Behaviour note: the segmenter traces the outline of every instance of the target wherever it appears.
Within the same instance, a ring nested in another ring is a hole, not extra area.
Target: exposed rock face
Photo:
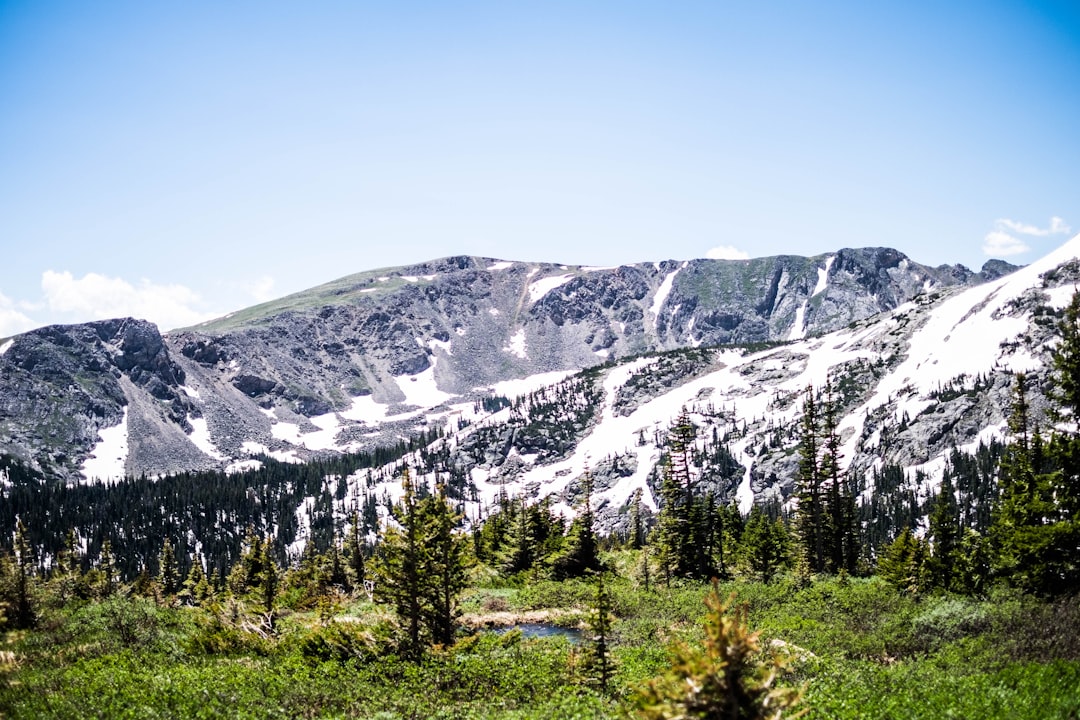
[[[134,396],[141,395],[151,399],[138,405],[147,412],[136,412],[134,422],[148,421],[151,415],[166,426],[186,428],[189,400],[177,390],[184,382],[184,370],[173,361],[157,327],[148,322],[126,318],[72,326],[49,326],[17,336],[0,359],[0,451],[21,458],[37,469],[61,475],[73,475],[97,440],[97,431],[117,424]],[[168,465],[164,457],[153,462],[158,466]]]
[[[961,266],[932,268],[917,264],[893,249],[867,248],[808,258],[787,256],[741,261],[669,261],[603,269],[454,257],[415,266],[361,273],[162,338],[150,323],[128,319],[42,329],[17,337],[0,359],[0,452],[18,456],[53,475],[76,478],[101,429],[116,425],[128,407],[130,452],[124,469],[133,474],[222,466],[258,450],[302,458],[328,450],[368,447],[417,429],[417,410],[449,401],[469,402],[495,383],[551,371],[574,370],[642,352],[721,344],[774,342],[827,332],[907,302],[928,289],[978,283],[1011,269],[1006,263],[989,264],[978,275]]]

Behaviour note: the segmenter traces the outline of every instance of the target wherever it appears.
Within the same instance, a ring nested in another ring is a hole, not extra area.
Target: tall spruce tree
[[[813,572],[824,572],[827,568],[827,542],[829,535],[825,503],[825,491],[820,462],[820,418],[813,387],[808,385],[805,392],[798,450],[799,459],[796,479],[798,503],[796,514],[796,524],[806,566]]]
[[[158,559],[158,580],[162,593],[166,596],[174,596],[180,588],[180,574],[175,550],[169,538],[165,538]]]
[[[941,484],[930,514],[928,535],[931,542],[931,552],[929,566],[929,580],[935,587],[945,590],[956,590],[956,573],[961,535],[960,512],[950,474],[944,472]]]

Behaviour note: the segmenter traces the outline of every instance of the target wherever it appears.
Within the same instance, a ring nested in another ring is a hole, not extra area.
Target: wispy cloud
[[[0,337],[6,337],[24,332],[38,325],[29,317],[18,310],[14,302],[0,292]]]
[[[159,285],[143,278],[136,287],[122,278],[113,278],[91,272],[76,279],[71,273],[48,270],[43,273],[41,284],[47,306],[51,311],[73,316],[75,322],[129,316],[153,321],[163,330],[195,324],[217,316],[201,310],[202,301],[198,294],[183,285]]]
[[[750,257],[748,253],[732,246],[726,245],[714,247],[706,252],[706,257],[711,259],[732,260],[748,259]]]
[[[1030,250],[1030,246],[1018,236],[1043,237],[1060,234],[1067,234],[1071,232],[1071,228],[1062,218],[1054,216],[1050,220],[1049,225],[1044,228],[1009,219],[999,219],[995,221],[993,230],[984,237],[982,249],[985,254],[998,257],[1004,257],[1022,254]]]

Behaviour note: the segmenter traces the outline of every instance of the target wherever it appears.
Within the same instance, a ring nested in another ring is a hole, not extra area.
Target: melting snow
[[[398,385],[406,397],[406,404],[415,405],[426,408],[434,407],[450,400],[457,396],[445,392],[438,389],[434,376],[435,369],[438,358],[433,356],[431,366],[426,370],[414,376],[405,376],[394,378]]]
[[[530,297],[530,302],[535,303],[541,299],[552,290],[561,286],[567,283],[573,278],[573,274],[569,273],[567,274],[544,278],[532,282],[528,287],[528,293]]]
[[[835,260],[835,256],[830,256],[826,261],[825,268],[818,268],[818,277],[816,285],[811,295],[813,297],[825,291],[827,287],[828,275]]]
[[[191,398],[200,399],[199,391],[194,388],[187,386],[181,386],[178,388]]]
[[[508,345],[502,349],[522,359],[527,359],[525,328],[519,328],[509,340]]]
[[[295,452],[291,450],[286,452],[276,451],[272,451],[265,445],[251,441],[245,441],[241,447],[244,452],[255,455],[260,454],[266,455],[281,462],[296,463],[302,462]]]
[[[216,460],[223,460],[227,458],[214,446],[208,429],[207,420],[204,418],[189,418],[189,421],[193,428],[192,432],[189,436],[190,441],[201,451],[205,454]]]
[[[513,266],[515,263],[508,261],[499,261],[494,263],[487,268],[488,271],[495,271],[507,269]]]
[[[114,480],[122,479],[125,475],[125,466],[128,453],[128,408],[125,406],[122,421],[117,425],[106,428],[99,428],[98,433],[100,439],[92,451],[90,456],[83,462],[81,470],[83,477],[87,479]]]
[[[787,339],[791,341],[799,340],[804,338],[806,333],[805,322],[805,314],[808,305],[808,301],[802,304],[796,311],[796,315],[790,332]]]
[[[1,344],[0,345],[0,355],[5,354],[10,348],[13,344],[14,340],[10,339]]]
[[[659,287],[653,300],[650,310],[654,317],[658,318],[663,305],[670,293],[673,286],[674,279],[680,270],[686,267],[688,263],[684,262],[681,267],[673,271],[666,276]]]

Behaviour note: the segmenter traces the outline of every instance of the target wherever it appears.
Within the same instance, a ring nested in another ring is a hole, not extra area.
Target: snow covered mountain
[[[519,398],[513,405],[483,417],[462,413],[473,423],[401,461],[349,478],[349,497],[396,495],[398,468],[408,462],[429,482],[456,476],[473,513],[480,514],[501,494],[534,498],[555,496],[558,509],[572,514],[586,470],[594,476],[600,521],[613,528],[637,490],[652,508],[664,436],[681,410],[687,411],[698,432],[698,473],[724,497],[735,498],[745,512],[755,500],[790,495],[795,469],[796,428],[806,387],[833,383],[840,401],[843,466],[866,479],[887,464],[902,467],[907,489],[923,499],[936,488],[950,453],[955,449],[968,452],[1005,434],[1011,372],[1029,372],[1037,384],[1046,380],[1056,315],[1080,285],[1080,240],[1079,236],[1037,263],[983,285],[926,292],[892,310],[826,334],[759,349],[705,349],[647,355],[599,367],[530,393],[526,381],[503,391]],[[864,500],[876,491],[867,485]]]
[[[925,268],[893,250],[870,248],[807,258],[788,256],[742,261],[701,260],[593,268],[455,257],[411,267],[361,273],[162,338],[151,324],[129,319],[36,330],[0,343],[0,453],[13,456],[48,474],[75,479],[252,466],[260,454],[295,461],[331,452],[367,450],[438,425],[471,428],[447,441],[456,448],[497,429],[503,417],[486,411],[505,401],[480,402],[488,396],[509,398],[544,386],[583,368],[611,364],[548,394],[586,405],[581,430],[554,447],[537,437],[531,449],[503,442],[510,461],[483,447],[483,462],[464,463],[479,487],[508,480],[530,489],[562,490],[585,461],[623,452],[623,434],[655,432],[684,404],[707,406],[747,428],[733,450],[743,467],[740,498],[783,477],[780,459],[761,458],[755,427],[782,424],[794,411],[793,388],[821,380],[828,367],[845,368],[862,394],[905,353],[907,334],[953,290],[997,278],[1015,268],[995,261],[976,274],[960,267]],[[639,449],[624,454],[636,463],[622,488],[641,484],[652,457]],[[791,343],[754,355],[705,349],[718,344]],[[824,342],[845,344],[837,362],[823,364]],[[696,348],[699,352],[615,362],[644,353]],[[528,414],[519,407],[503,411],[528,426]],[[864,425],[851,425],[849,442],[857,442]],[[881,412],[882,403],[868,401],[866,412]],[[626,474],[628,466],[616,460],[614,472]]]

